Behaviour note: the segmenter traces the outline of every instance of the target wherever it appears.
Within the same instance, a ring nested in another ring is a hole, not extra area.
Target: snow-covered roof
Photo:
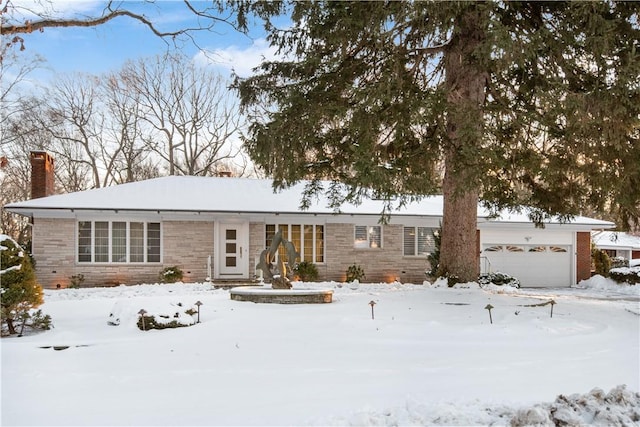
[[[27,212],[31,210],[52,209],[146,211],[200,212],[297,213],[301,212],[300,205],[304,188],[304,182],[282,191],[274,192],[271,180],[263,179],[180,176],[168,176],[158,178],[72,193],[57,195],[10,204],[5,207],[12,211]],[[442,196],[435,196],[407,206],[396,213],[407,215],[442,215]],[[340,207],[340,212],[350,214],[380,214],[383,207],[382,201],[368,199],[363,201],[360,205],[344,204]],[[334,212],[326,198],[322,197],[304,212],[320,214]]]
[[[600,231],[592,233],[592,240],[596,246],[602,248],[631,249],[640,250],[640,237],[629,234],[628,233],[612,231]]]
[[[326,197],[320,195],[307,210],[302,211],[300,207],[305,181],[285,190],[274,193],[271,180],[263,179],[203,177],[187,176],[169,176],[108,187],[46,197],[8,204],[4,208],[10,211],[30,216],[35,212],[80,210],[157,211],[167,212],[262,213],[288,213],[335,214]],[[424,216],[442,217],[443,209],[443,196],[430,196],[397,209],[391,215]],[[365,199],[358,205],[345,203],[340,208],[340,214],[379,215],[383,212],[383,202],[379,200]],[[493,222],[530,223],[526,214],[506,214],[496,219],[489,219],[489,212],[478,206],[478,217]],[[584,225],[594,228],[611,228],[612,223],[584,217],[577,217],[570,223]]]

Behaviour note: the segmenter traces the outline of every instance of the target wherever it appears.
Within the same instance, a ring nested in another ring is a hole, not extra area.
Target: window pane
[[[302,250],[303,257],[304,261],[312,262],[314,261],[313,256],[313,246],[314,242],[313,233],[313,225],[304,225],[304,232]]]
[[[144,224],[141,222],[131,222],[130,225],[130,262],[144,262]]]
[[[403,245],[404,249],[404,256],[411,256],[415,255],[415,244],[416,238],[415,233],[416,235],[415,227],[404,227],[404,241]]]
[[[94,262],[109,262],[109,223],[105,221],[95,221],[95,238],[94,240],[95,256]]]
[[[315,262],[321,263],[324,262],[324,225],[315,225]]]
[[[367,248],[369,245],[368,241],[367,228],[366,226],[355,226],[355,240],[354,247],[357,248]]]
[[[236,254],[236,243],[226,243],[226,254]]]
[[[290,240],[293,245],[298,253],[302,253],[301,239],[302,241],[301,229],[301,225],[295,224],[291,226],[291,235]],[[299,262],[300,258],[298,257],[294,262]]]
[[[147,223],[147,262],[160,262],[160,223]]]
[[[435,252],[435,248],[434,229],[426,227],[417,227],[417,246],[418,244],[417,254],[424,256],[429,254]]]
[[[91,247],[92,223],[89,221],[82,221],[78,223],[78,262],[91,262]]]
[[[289,232],[289,226],[286,224],[279,224],[278,226],[278,230],[279,232],[280,230],[282,239],[287,240],[288,240]],[[280,245],[278,248],[277,259],[280,259],[284,261],[284,262],[288,262],[287,257],[286,251],[283,245]]]
[[[369,247],[372,248],[381,248],[381,227],[379,226],[372,226],[368,228],[369,236]]]
[[[226,267],[236,267],[237,265],[236,263],[237,261],[235,256],[231,257],[226,257],[226,259],[225,263]]]
[[[290,227],[286,224],[279,224],[278,227],[278,231],[281,231],[282,238],[288,240],[289,232],[288,234],[289,228]]]
[[[265,243],[265,249],[268,249],[270,246],[272,241],[275,234],[275,225],[273,224],[266,224],[265,229],[265,238],[266,236]]]
[[[111,240],[112,250],[112,262],[126,262],[126,250],[127,246],[126,237],[126,222],[113,222],[111,234],[112,234]]]
[[[355,239],[354,248],[381,248],[381,226],[355,226]]]
[[[236,240],[236,229],[226,229],[226,240]]]

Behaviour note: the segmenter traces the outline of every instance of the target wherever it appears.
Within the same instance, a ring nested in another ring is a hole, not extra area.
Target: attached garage
[[[517,217],[507,217],[497,219],[479,220],[479,241],[480,269],[481,273],[503,272],[517,278],[523,287],[569,287],[588,277],[590,272],[590,230],[605,222],[579,216],[573,223],[549,222],[542,228],[537,228],[523,216]]]
[[[503,272],[519,279],[522,287],[563,287],[570,286],[576,282],[572,280],[572,257],[573,251],[571,245],[546,244],[517,244],[513,243],[487,243],[483,245],[481,254],[491,272]]]

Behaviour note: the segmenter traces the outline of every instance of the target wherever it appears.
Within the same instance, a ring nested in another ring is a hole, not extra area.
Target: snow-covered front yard
[[[215,289],[209,284],[144,285],[124,287],[46,291],[42,310],[53,317],[53,331],[2,340],[2,425],[423,425],[477,425],[549,422],[549,412],[578,424],[640,423],[640,286],[615,286],[598,276],[572,289],[522,289],[504,293],[479,289],[476,285],[451,289],[426,285],[362,284],[355,290],[337,283],[295,283],[295,287],[334,289],[334,303],[317,305],[276,305],[231,301],[227,290]],[[137,312],[165,307],[190,306],[201,300],[200,323],[190,327],[142,332],[136,326]],[[107,324],[112,311],[121,319],[119,327]],[[552,299],[556,302],[551,318],[550,305],[534,306]],[[486,305],[492,304],[492,325]],[[370,302],[375,301],[373,320]]]

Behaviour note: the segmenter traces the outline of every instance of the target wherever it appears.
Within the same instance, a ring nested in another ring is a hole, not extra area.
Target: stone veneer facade
[[[316,264],[319,274],[318,281],[332,280],[341,282],[345,280],[347,268],[355,263],[361,266],[365,273],[367,281],[380,282],[392,282],[397,279],[404,283],[422,283],[426,278],[425,271],[430,268],[426,257],[403,257],[403,225],[384,225],[382,233],[382,249],[354,249],[354,223],[326,223],[324,226],[325,262]],[[250,274],[253,275],[261,252],[265,247],[265,223],[250,223]]]
[[[357,264],[361,266],[365,274],[365,280],[369,282],[392,282],[396,280],[405,283],[414,283],[421,284],[426,278],[425,272],[430,268],[428,260],[424,257],[404,257],[403,252],[403,225],[382,225],[382,248],[376,249],[354,249],[354,225],[350,223],[330,223],[325,226],[325,266],[318,268],[323,273],[323,279],[327,280],[344,281],[346,277],[346,271],[350,265]]]
[[[207,260],[209,255],[214,256],[214,221],[162,221],[162,238],[163,262],[156,264],[85,264],[76,262],[76,219],[48,219],[36,218],[33,229],[33,253],[36,260],[36,273],[39,281],[45,288],[68,287],[71,283],[71,278],[80,274],[84,276],[83,286],[115,286],[121,284],[156,283],[160,272],[164,267],[178,265],[184,272],[183,282],[203,282],[207,276]],[[402,225],[383,225],[383,247],[379,249],[354,249],[354,225],[349,223],[329,223],[325,226],[325,262],[317,264],[320,280],[345,281],[347,267],[355,263],[364,269],[367,281],[390,282],[397,280],[407,283],[422,283],[429,265],[425,257],[403,257]],[[256,275],[255,267],[265,244],[265,222],[251,222],[249,228],[250,237],[248,278],[253,280]]]
[[[83,274],[85,286],[110,286],[122,284],[153,283],[158,281],[160,271],[165,267],[176,265],[184,271],[183,282],[201,282],[207,278],[207,259],[210,254],[214,258],[215,221],[186,221],[168,220],[162,221],[162,263],[152,264],[85,264],[76,262],[76,219],[49,219],[35,218],[33,230],[33,252],[36,263],[36,273],[40,284],[47,288],[69,287],[72,276]],[[363,268],[368,282],[391,282],[395,280],[405,283],[422,283],[426,278],[425,272],[431,267],[426,257],[411,257],[403,255],[403,225],[382,225],[382,249],[354,249],[354,223],[324,223],[325,262],[317,264],[320,280],[345,281],[347,268],[356,263]],[[250,222],[249,227],[249,264],[248,279],[253,280],[257,274],[255,268],[261,251],[265,249],[265,222]],[[576,281],[589,278],[591,273],[590,244],[590,232],[578,232],[577,239]]]
[[[33,254],[36,261],[36,273],[39,283],[46,288],[68,287],[71,283],[71,278],[80,274],[84,276],[83,286],[112,286],[123,284],[154,283],[158,281],[160,271],[165,267],[177,265],[183,270],[185,282],[204,281],[207,274],[207,257],[213,255],[214,223],[197,221],[162,221],[163,262],[151,264],[85,264],[76,262],[76,219],[44,219],[38,218],[34,221],[33,234]]]

